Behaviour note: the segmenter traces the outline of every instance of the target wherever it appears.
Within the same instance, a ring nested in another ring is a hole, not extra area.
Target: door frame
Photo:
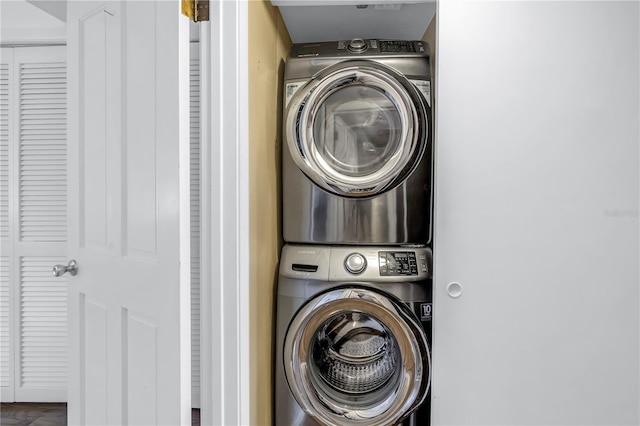
[[[250,396],[249,296],[250,242],[249,226],[248,53],[248,2],[244,0],[210,2],[210,21],[200,23],[201,69],[201,347],[201,424],[249,424],[252,402]]]

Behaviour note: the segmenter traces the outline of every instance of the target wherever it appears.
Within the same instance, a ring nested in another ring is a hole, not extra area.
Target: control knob
[[[344,262],[345,268],[349,273],[354,274],[360,274],[365,270],[367,265],[366,260],[363,255],[357,253],[353,253],[348,255]]]
[[[367,43],[362,39],[357,38],[351,40],[348,45],[348,49],[353,52],[359,53],[364,51],[367,50]]]

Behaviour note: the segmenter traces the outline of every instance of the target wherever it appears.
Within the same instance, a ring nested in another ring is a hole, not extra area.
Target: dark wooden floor
[[[5,426],[13,425],[26,426],[67,426],[67,421],[66,404],[62,403],[2,403],[0,406],[0,425]],[[200,410],[194,409],[192,412],[192,426],[200,426]]]

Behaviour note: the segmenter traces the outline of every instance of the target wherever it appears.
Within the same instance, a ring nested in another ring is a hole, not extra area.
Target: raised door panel
[[[126,87],[127,95],[123,105],[130,116],[123,125],[126,139],[133,142],[127,144],[124,151],[126,175],[125,218],[123,225],[123,234],[126,243],[125,254],[130,257],[158,262],[157,232],[159,216],[159,194],[158,182],[159,174],[162,173],[157,143],[160,129],[157,120],[160,98],[158,88],[159,81],[155,70],[159,63],[157,38],[158,21],[146,19],[125,19],[125,33],[136,35],[127,39],[124,55],[127,65],[125,78],[137,83]],[[156,15],[156,3],[131,2],[126,5],[127,12],[134,16]]]
[[[114,144],[118,135],[117,123],[112,114],[107,115],[107,101],[117,95],[117,87],[113,87],[117,78],[117,67],[109,64],[110,51],[118,40],[113,33],[113,18],[108,10],[96,9],[79,19],[79,37],[82,41],[79,56],[79,78],[82,84],[83,101],[79,111],[80,153],[82,159],[79,184],[82,198],[80,232],[81,246],[92,249],[107,249],[108,231],[108,218],[115,214],[114,208],[110,205],[108,186],[117,183],[107,178],[107,167],[112,158],[113,149],[107,149]]]

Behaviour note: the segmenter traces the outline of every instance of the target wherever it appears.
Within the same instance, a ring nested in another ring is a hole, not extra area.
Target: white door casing
[[[189,67],[188,19],[180,15],[178,2],[155,1],[97,2],[68,2],[69,100],[69,257],[79,263],[78,275],[69,279],[69,424],[190,424],[190,374],[189,189]]]
[[[249,377],[251,366],[249,360],[249,210],[248,110],[248,67],[247,63],[248,7],[246,0],[210,2],[210,22],[201,23],[201,150],[201,312],[201,421],[203,425],[249,425],[252,404],[249,388]]]

